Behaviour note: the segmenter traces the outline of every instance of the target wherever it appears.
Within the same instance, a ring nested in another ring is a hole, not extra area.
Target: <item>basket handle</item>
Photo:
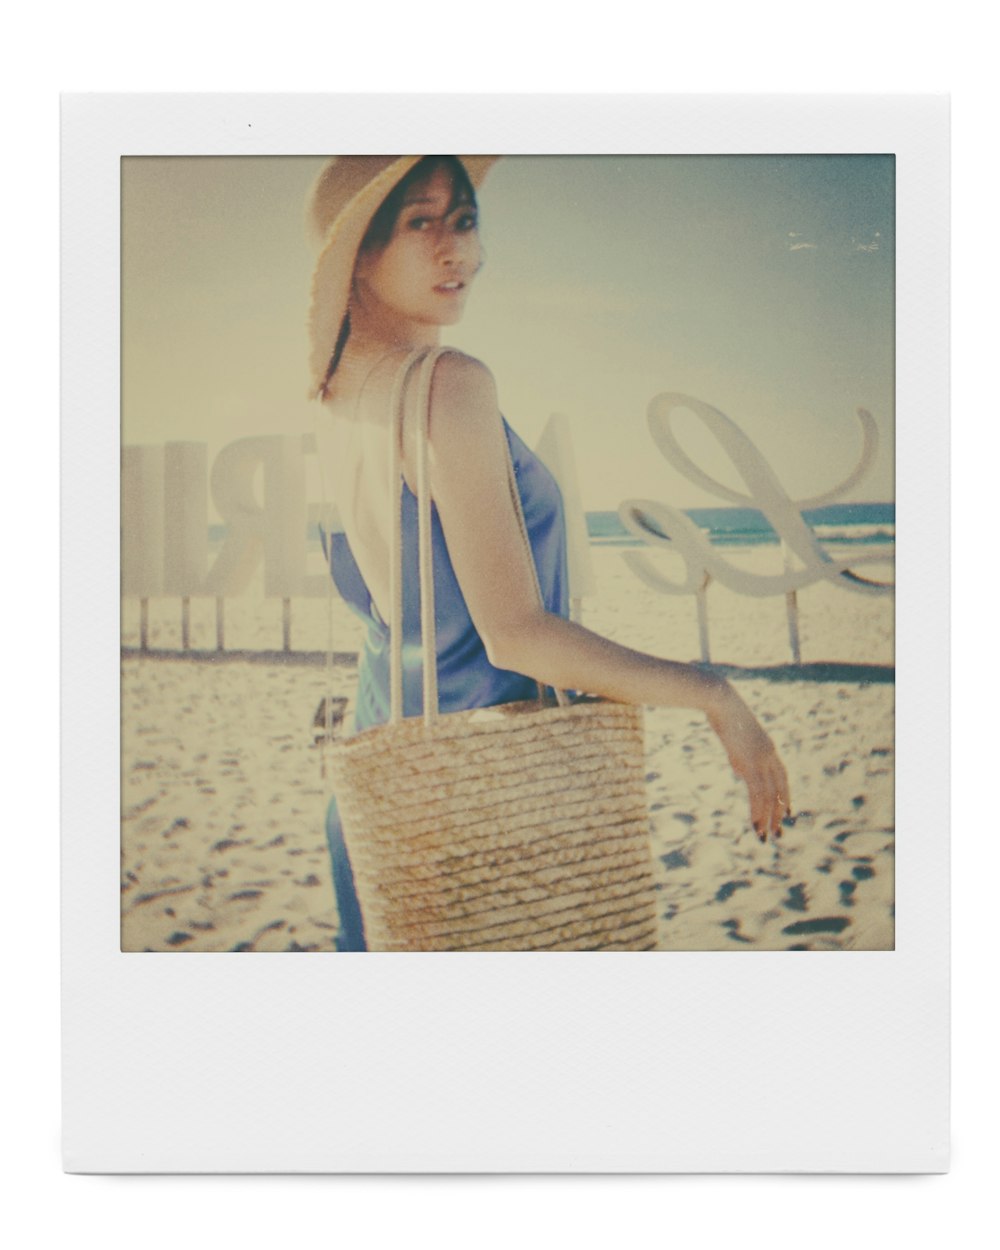
[[[417,461],[418,559],[420,584],[423,691],[423,720],[429,726],[440,715],[438,694],[431,505],[428,458],[430,393],[434,369],[439,358],[454,348],[443,347],[411,352],[398,371],[391,398],[390,465],[390,493],[393,503],[389,573],[393,616],[390,628],[390,723],[398,723],[403,716],[402,647],[403,592],[402,581],[402,483],[401,456],[404,413],[403,396],[405,384],[415,365],[420,364],[416,395],[418,420]],[[528,555],[538,601],[544,603],[534,558],[528,535],[508,442],[504,434],[509,492]],[[559,706],[566,706],[570,701],[564,691],[555,690]],[[544,702],[543,686],[538,683],[539,699]]]

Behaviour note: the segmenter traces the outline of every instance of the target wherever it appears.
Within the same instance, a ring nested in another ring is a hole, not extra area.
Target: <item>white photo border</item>
[[[948,792],[949,110],[946,96],[546,96],[126,95],[67,95],[62,101],[62,894],[64,1167],[71,1172],[941,1172],[948,1167],[949,943]],[[896,432],[897,592],[896,822],[898,827],[896,948],[893,952],[636,954],[599,957],[567,954],[383,955],[349,958],[121,953],[119,946],[120,758],[119,652],[120,160],[126,155],[315,155],[390,150],[519,153],[894,153],[896,158]]]

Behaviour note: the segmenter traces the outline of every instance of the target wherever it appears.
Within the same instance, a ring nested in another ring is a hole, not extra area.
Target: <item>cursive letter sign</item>
[[[893,593],[895,584],[867,579],[853,571],[860,564],[885,563],[884,555],[872,554],[854,557],[847,561],[833,559],[826,553],[802,515],[802,509],[823,505],[842,495],[865,476],[874,457],[878,441],[875,423],[867,409],[856,410],[863,432],[863,448],[855,469],[834,489],[812,498],[792,502],[761,452],[733,421],[706,403],[676,392],[657,395],[649,404],[648,419],[653,439],[666,458],[689,480],[733,504],[760,508],[780,539],[785,558],[784,573],[777,575],[758,574],[737,568],[714,550],[702,530],[680,511],[663,503],[628,499],[619,507],[619,515],[628,530],[651,545],[667,548],[683,557],[686,575],[682,581],[670,581],[643,554],[631,551],[622,555],[639,578],[658,592],[696,596],[702,661],[710,661],[707,607],[707,590],[713,578],[734,591],[751,596],[785,595],[790,643],[795,664],[801,663],[796,590],[818,580],[828,580],[854,592],[878,595]],[[672,412],[683,407],[701,418],[731,459],[750,492],[745,495],[726,487],[700,470],[680,447],[669,424]],[[796,557],[801,567],[793,567],[791,557]]]
[[[732,420],[708,404],[677,392],[657,395],[649,404],[648,417],[652,437],[665,457],[690,481],[737,505],[757,508],[763,513],[789,553],[802,564],[776,575],[756,574],[736,567],[713,549],[703,531],[678,509],[650,500],[627,500],[620,505],[619,516],[628,530],[651,545],[664,547],[682,556],[687,567],[684,581],[670,581],[640,552],[623,553],[626,561],[644,582],[662,593],[683,594],[699,593],[709,577],[739,593],[754,596],[786,594],[824,578],[858,593],[885,594],[894,591],[894,584],[864,578],[852,570],[860,564],[885,563],[885,557],[876,553],[841,560],[831,559],[802,515],[802,509],[820,506],[842,495],[866,475],[877,449],[877,433],[873,417],[864,409],[857,410],[864,437],[862,453],[852,473],[833,489],[821,495],[798,501],[791,500],[758,448]],[[699,416],[732,460],[750,493],[744,495],[714,480],[695,465],[679,445],[670,426],[671,414],[682,407]]]

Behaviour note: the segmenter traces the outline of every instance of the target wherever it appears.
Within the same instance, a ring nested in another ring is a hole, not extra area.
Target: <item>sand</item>
[[[774,737],[788,769],[796,818],[779,842],[760,845],[749,826],[747,801],[704,717],[675,709],[648,709],[646,716],[647,781],[664,950],[880,950],[893,948],[893,607],[891,598],[862,596],[823,584],[799,592],[803,669],[791,669],[784,599],[746,599],[714,586],[709,593],[712,654]],[[139,610],[134,600],[123,604],[122,725],[122,949],[130,951],[331,951],[337,924],[323,824],[327,796],[312,719],[325,692],[352,697],[355,669],[345,662],[331,669],[281,661],[282,605],[251,592],[226,604],[226,648],[257,653],[258,659],[202,660],[137,656]],[[583,623],[630,646],[685,661],[699,658],[694,600],[661,595],[641,584],[614,548],[594,548],[597,595],[584,603]],[[305,600],[292,603],[292,646],[305,651],[325,650],[331,627],[337,653],[357,651],[361,627],[339,601]],[[180,604],[166,600],[150,603],[150,648],[180,649]],[[214,605],[196,600],[191,607],[191,646],[197,650],[215,647]],[[775,549],[727,553],[747,568],[776,570]]]

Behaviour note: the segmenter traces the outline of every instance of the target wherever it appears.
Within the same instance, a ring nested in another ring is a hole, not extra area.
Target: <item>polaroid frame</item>
[[[70,1172],[935,1172],[948,1167],[948,599],[927,586],[948,584],[948,101],[933,96],[548,96],[70,95],[62,105],[63,1079],[63,1165]],[[896,950],[887,952],[620,955],[374,955],[365,959],[142,955],[119,950],[119,440],[120,158],[127,155],[268,155],[382,151],[386,149],[544,153],[894,153],[896,157],[897,517],[904,540],[898,546],[896,817],[898,830]]]

